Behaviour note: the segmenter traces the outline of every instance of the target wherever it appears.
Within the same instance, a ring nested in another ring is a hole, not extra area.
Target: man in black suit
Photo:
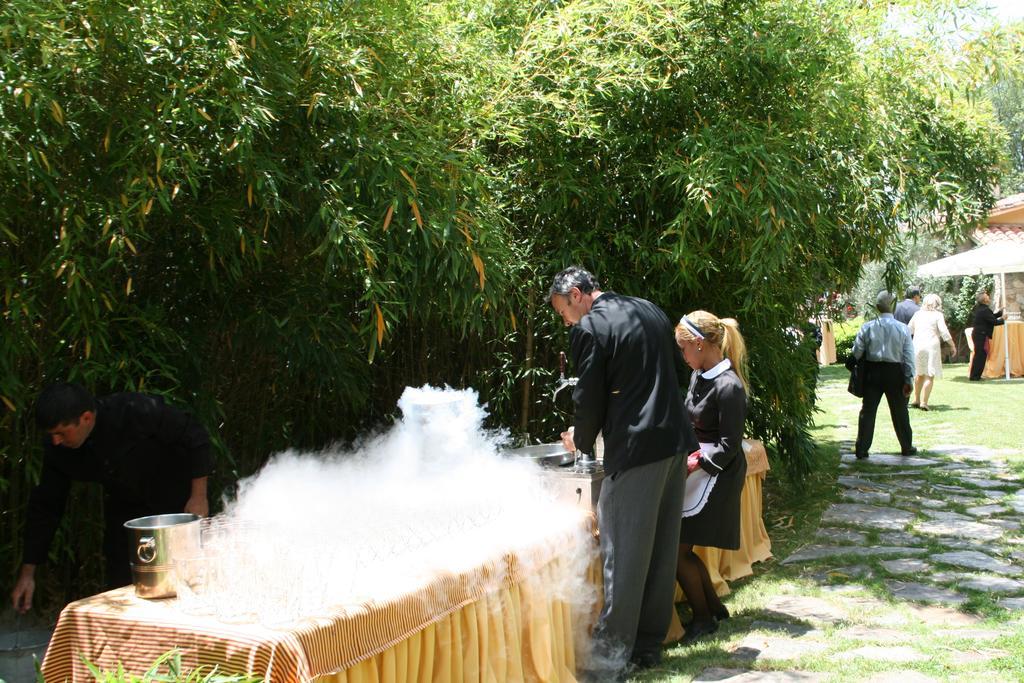
[[[972,336],[974,351],[969,372],[969,381],[980,381],[987,361],[988,353],[986,346],[992,337],[995,326],[1004,324],[1005,321],[1002,317],[1002,310],[993,312],[990,307],[990,297],[988,292],[983,290],[976,295],[976,305],[971,314],[971,320],[973,325]]]
[[[893,316],[898,321],[908,325],[914,314],[920,310],[921,297],[920,288],[914,286],[906,287],[905,294],[905,299],[899,302],[896,306]]]
[[[35,569],[46,560],[52,540],[59,526],[73,481],[100,483],[104,493],[104,526],[103,551],[106,558],[106,587],[113,588],[131,583],[129,538],[122,525],[133,518],[157,514],[187,512],[203,516],[208,515],[207,480],[212,465],[208,432],[193,416],[164,403],[162,397],[138,393],[123,393],[97,398],[80,385],[60,383],[45,387],[36,404],[36,422],[45,434],[41,478],[29,497],[24,536],[23,562],[11,598],[17,612],[30,610],[35,589]]]
[[[657,665],[672,614],[676,558],[686,473],[685,456],[700,447],[684,411],[680,386],[684,366],[674,339],[673,327],[665,313],[650,301],[601,291],[597,280],[583,268],[569,267],[555,277],[549,293],[550,304],[571,329],[570,344],[578,381],[572,394],[575,404],[574,429],[561,435],[566,449],[591,454],[599,432],[603,433],[605,474],[598,502],[598,520],[603,561],[604,605],[594,632],[594,652],[588,669],[599,680],[609,680],[628,668],[644,668]]]

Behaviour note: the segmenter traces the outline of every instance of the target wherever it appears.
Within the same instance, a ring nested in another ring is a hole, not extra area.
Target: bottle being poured
[[[570,426],[568,430],[562,434],[562,439],[567,451],[572,452],[574,456],[573,470],[577,472],[588,473],[596,471],[598,467],[598,463],[594,453],[584,453],[575,447],[572,437],[575,428]],[[560,391],[568,387],[575,387],[578,381],[578,377],[566,377],[566,370],[567,361],[565,352],[559,352],[559,378],[558,383],[553,393],[554,400]]]

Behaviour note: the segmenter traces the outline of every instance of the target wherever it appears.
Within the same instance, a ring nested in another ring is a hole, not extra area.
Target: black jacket
[[[115,528],[128,519],[111,519],[120,510],[134,510],[144,514],[180,513],[190,494],[192,479],[208,476],[211,470],[210,442],[205,429],[193,416],[165,404],[162,397],[138,393],[121,393],[97,399],[96,422],[91,434],[78,450],[55,445],[48,440],[44,444],[42,475],[39,483],[30,495],[26,522],[23,563],[40,564],[45,560],[53,537],[62,517],[72,481],[99,482],[104,488],[108,529]]]
[[[973,311],[971,317],[973,324],[972,336],[979,339],[990,338],[992,337],[994,326],[1005,324],[1004,321],[998,317],[1003,311],[993,312],[988,305],[978,303]]]
[[[692,427],[684,411],[681,389],[684,373],[681,354],[675,342],[673,328],[665,313],[649,301],[606,292],[595,300],[591,309],[573,328],[570,335],[571,348],[578,379],[573,395],[575,403],[574,440],[578,450],[591,454],[599,431],[604,440],[604,469],[609,476],[623,470],[694,451],[698,446]]]

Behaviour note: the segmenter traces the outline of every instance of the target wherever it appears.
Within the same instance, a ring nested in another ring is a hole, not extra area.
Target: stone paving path
[[[841,500],[825,511],[814,539],[781,561],[821,585],[823,597],[811,597],[798,591],[769,601],[764,619],[752,621],[750,634],[729,649],[737,667],[706,669],[695,681],[808,681],[849,680],[840,675],[795,670],[792,660],[818,654],[838,663],[864,658],[885,662],[890,672],[856,680],[909,682],[947,680],[998,681],[1006,676],[983,667],[993,659],[1021,655],[992,646],[1005,632],[980,626],[981,619],[958,608],[971,601],[991,600],[1007,610],[1024,611],[1024,538],[1020,518],[1024,510],[1024,483],[988,449],[950,446],[923,450],[916,458],[873,453],[865,462],[854,459],[852,442],[841,442]],[[934,657],[935,638],[951,642],[949,661],[965,668],[942,679],[924,675],[910,666]],[[834,643],[853,641],[853,646],[837,652]],[[932,655],[921,651],[930,646]]]

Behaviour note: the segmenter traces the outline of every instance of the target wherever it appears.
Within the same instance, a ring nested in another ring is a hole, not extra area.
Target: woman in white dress
[[[909,323],[910,330],[912,334],[915,354],[915,368],[914,399],[910,406],[924,410],[929,410],[928,403],[935,379],[942,376],[941,342],[946,341],[955,355],[956,347],[943,317],[941,298],[933,292],[924,298],[921,309],[913,315]]]

